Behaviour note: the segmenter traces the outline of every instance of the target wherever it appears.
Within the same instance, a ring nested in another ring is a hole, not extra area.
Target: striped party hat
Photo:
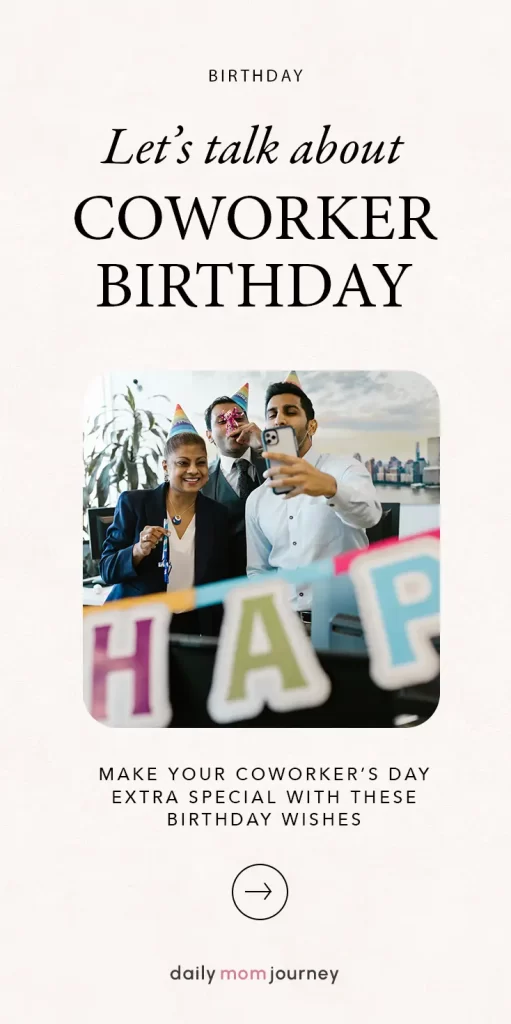
[[[302,387],[296,371],[291,370],[283,383],[290,383],[302,389]]]
[[[185,432],[190,433],[198,433],[182,408],[179,404],[176,407],[169,434],[169,438]]]
[[[239,406],[246,415],[248,411],[249,385],[250,384],[246,383],[240,387],[236,393],[231,397],[233,402]]]

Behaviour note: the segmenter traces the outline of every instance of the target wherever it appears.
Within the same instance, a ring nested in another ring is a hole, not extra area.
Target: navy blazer
[[[163,569],[157,566],[162,557],[162,544],[158,546],[135,567],[132,556],[133,548],[145,526],[161,526],[167,516],[166,503],[168,483],[151,490],[127,490],[119,495],[113,522],[108,529],[101,554],[100,573],[105,584],[115,586],[106,600],[111,601],[165,591]],[[196,509],[195,557],[194,586],[225,579],[232,575],[228,514],[224,506],[198,492]],[[200,620],[200,631],[206,635],[215,635],[218,631],[220,606],[196,610]]]
[[[245,503],[231,486],[222,472],[219,458],[209,466],[209,480],[202,489],[202,493],[225,506],[228,512],[230,532],[233,540],[231,557],[232,561],[233,576],[246,576],[247,558],[246,553]],[[252,461],[256,472],[255,485],[259,486],[264,480],[263,474],[267,467],[264,459],[257,457]]]

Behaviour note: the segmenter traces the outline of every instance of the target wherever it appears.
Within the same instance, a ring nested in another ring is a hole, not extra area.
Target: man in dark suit
[[[262,483],[266,464],[260,456],[262,449],[261,429],[248,419],[248,397],[249,385],[245,384],[232,396],[220,396],[213,401],[205,412],[207,438],[218,448],[219,456],[209,467],[209,479],[201,492],[226,506],[228,512],[231,535],[233,539],[233,567],[235,576],[244,576],[246,572],[245,504],[249,494]]]

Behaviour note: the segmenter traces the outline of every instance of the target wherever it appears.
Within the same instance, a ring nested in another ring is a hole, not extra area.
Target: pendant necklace
[[[183,518],[178,514],[174,514],[171,518],[172,524],[176,526],[181,524]],[[187,512],[195,503],[195,498],[194,501],[186,508],[182,511]],[[168,502],[172,510],[174,508],[169,497]]]

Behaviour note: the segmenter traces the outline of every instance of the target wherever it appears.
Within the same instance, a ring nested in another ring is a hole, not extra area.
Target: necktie
[[[245,459],[241,458],[235,462],[238,475],[238,490],[240,499],[245,501],[253,489],[254,485],[250,477],[249,472],[250,463]]]

